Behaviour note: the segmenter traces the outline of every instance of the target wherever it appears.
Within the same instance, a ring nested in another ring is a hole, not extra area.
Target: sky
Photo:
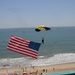
[[[39,25],[43,25],[51,27],[70,26],[75,26],[75,0],[0,0],[0,28],[20,28],[31,27],[35,27]]]

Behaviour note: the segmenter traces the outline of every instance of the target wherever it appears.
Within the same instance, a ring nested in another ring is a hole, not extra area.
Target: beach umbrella
[[[22,75],[27,75],[28,73],[29,72],[25,72],[25,70]]]

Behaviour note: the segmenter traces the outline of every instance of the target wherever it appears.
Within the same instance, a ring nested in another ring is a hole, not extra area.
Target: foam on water
[[[37,66],[41,66],[50,65],[63,63],[74,62],[75,62],[75,53],[67,53],[63,54],[57,54],[51,57],[49,56],[50,57],[40,56],[37,58],[39,59],[35,59],[26,57],[18,58],[10,58],[4,59],[0,59],[0,67],[7,66],[11,66],[9,67],[16,66],[31,66],[29,65]]]

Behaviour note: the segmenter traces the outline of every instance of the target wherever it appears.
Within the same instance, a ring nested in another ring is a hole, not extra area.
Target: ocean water
[[[75,27],[51,27],[51,30],[47,31],[43,30],[39,32],[37,32],[36,33],[35,28],[18,28],[4,29],[0,29],[0,67],[5,66],[3,65],[12,66],[25,66],[30,65],[37,66],[48,65],[63,63],[71,62],[75,62]],[[43,45],[42,43],[38,52],[38,59],[31,58],[17,53],[10,51],[6,49],[8,42],[9,39],[11,35],[13,35],[23,38],[28,39],[28,40],[37,42],[41,43],[42,37],[43,37],[45,42]]]

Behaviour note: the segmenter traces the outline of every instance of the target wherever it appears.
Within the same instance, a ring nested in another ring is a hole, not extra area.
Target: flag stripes
[[[37,58],[38,52],[39,51],[29,48],[30,41],[19,37],[13,36],[11,36],[9,42],[8,40],[8,44],[7,49],[15,52],[29,56],[35,58]]]

